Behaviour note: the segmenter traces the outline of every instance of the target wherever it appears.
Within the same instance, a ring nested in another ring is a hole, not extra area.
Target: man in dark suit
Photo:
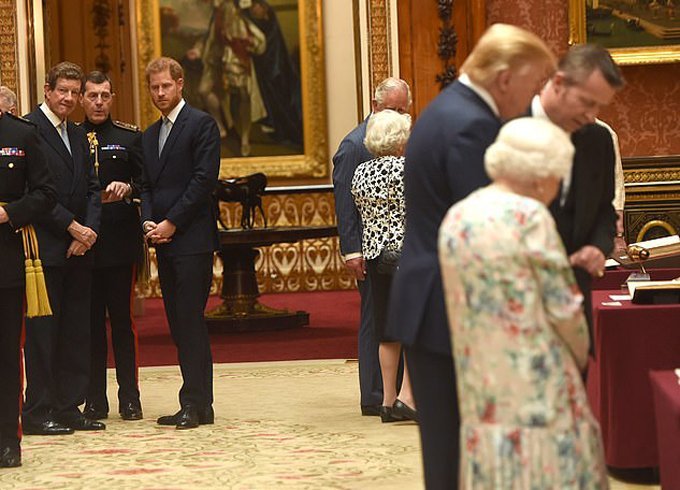
[[[131,309],[133,296],[135,266],[143,252],[143,236],[137,208],[132,199],[140,195],[143,171],[141,133],[136,126],[113,120],[109,117],[114,97],[111,79],[100,71],[93,71],[86,76],[81,102],[86,118],[82,125],[87,134],[90,145],[90,162],[98,176],[102,192],[102,214],[99,235],[93,251],[95,257],[92,281],[91,325],[91,371],[84,415],[92,420],[108,417],[109,406],[106,391],[107,342],[106,327],[106,314],[108,310],[118,386],[118,410],[123,420],[138,420],[143,417],[138,382],[137,349],[137,336]]]
[[[42,147],[57,187],[57,203],[51,212],[43,215],[35,223],[53,317],[27,319],[25,349],[27,384],[23,416],[24,432],[28,434],[45,435],[71,433],[75,430],[103,430],[105,424],[85,418],[78,408],[84,400],[89,380],[90,306],[91,269],[94,255],[89,252],[97,237],[101,211],[99,187],[93,168],[89,165],[87,137],[82,129],[66,119],[75,108],[80,93],[83,76],[82,69],[73,63],[63,62],[51,68],[46,78],[44,102],[26,117],[38,126]]]
[[[142,194],[142,219],[146,236],[156,247],[158,270],[166,314],[173,339],[177,347],[183,385],[179,394],[180,410],[173,415],[159,417],[159,425],[175,425],[177,429],[189,429],[214,422],[212,360],[209,338],[204,313],[212,279],[213,254],[219,246],[214,209],[211,199],[212,193],[217,183],[220,161],[220,138],[217,126],[212,117],[188,105],[182,97],[183,81],[183,69],[176,60],[163,57],[152,61],[146,68],[146,77],[152,101],[162,114],[162,118],[143,132],[145,176],[149,189]]]
[[[542,91],[532,102],[531,109],[533,117],[546,117],[570,134],[575,151],[571,175],[564,180],[561,193],[550,206],[584,299],[584,307],[590,330],[591,352],[594,348],[592,330],[591,287],[592,278],[603,275],[606,258],[613,249],[617,215],[612,205],[615,179],[615,152],[611,135],[606,128],[596,123],[596,118],[601,108],[609,104],[617,91],[624,83],[621,73],[606,49],[590,44],[573,46],[560,62],[557,71]]]
[[[379,415],[379,409],[383,399],[381,375],[378,357],[378,342],[374,335],[372,305],[369,280],[365,273],[365,263],[362,253],[362,222],[351,193],[351,184],[354,173],[358,165],[373,158],[364,145],[368,117],[355,128],[342,140],[333,159],[333,178],[336,216],[342,256],[346,267],[356,279],[361,299],[360,327],[358,337],[358,354],[361,407],[362,415]],[[408,112],[411,102],[410,88],[406,82],[400,79],[390,77],[381,82],[376,88],[372,106],[372,112],[379,112],[385,109],[391,109],[401,113]]]
[[[459,426],[455,375],[437,251],[438,229],[445,214],[451,206],[474,190],[489,183],[483,164],[484,151],[496,138],[502,121],[520,115],[554,67],[554,57],[542,41],[532,34],[514,26],[495,24],[486,32],[463,65],[461,78],[443,90],[419,116],[407,145],[405,167],[406,233],[400,264],[393,282],[388,333],[404,343],[418,412],[425,481],[428,489],[457,489]]]
[[[25,270],[25,258],[20,229],[34,221],[40,215],[49,212],[56,202],[56,189],[40,145],[36,126],[23,119],[17,118],[10,114],[0,112],[0,172],[4,175],[0,180],[0,277],[0,453],[0,467],[15,467],[21,465],[19,410],[22,396],[21,339],[24,310]]]

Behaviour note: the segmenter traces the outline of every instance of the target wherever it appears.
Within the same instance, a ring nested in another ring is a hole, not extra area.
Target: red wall
[[[617,96],[614,102],[602,112],[601,118],[610,124],[618,132],[623,156],[639,156],[680,154],[680,63],[670,64],[627,66],[621,67],[628,84]],[[529,29],[543,38],[558,53],[563,53],[568,48],[568,2],[564,0],[487,0],[487,23],[503,22],[517,25]]]

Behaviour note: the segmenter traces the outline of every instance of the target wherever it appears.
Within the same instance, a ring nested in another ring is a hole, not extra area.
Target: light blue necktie
[[[160,158],[161,153],[166,142],[172,127],[172,122],[167,117],[163,117],[161,126],[159,134],[159,140],[158,153]]]
[[[72,154],[71,148],[67,131],[67,123],[66,121],[62,121],[58,126],[60,136],[66,147],[70,155],[71,154]]]

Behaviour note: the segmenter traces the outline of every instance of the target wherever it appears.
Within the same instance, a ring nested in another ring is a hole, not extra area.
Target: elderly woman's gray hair
[[[377,157],[389,155],[396,155],[404,146],[410,134],[411,122],[411,118],[409,114],[401,114],[392,110],[384,110],[373,114],[369,118],[367,125],[366,136],[364,140],[364,144],[370,153]]]
[[[549,177],[563,178],[571,172],[574,148],[567,133],[557,126],[545,119],[528,117],[523,117],[511,121],[502,127],[494,143],[485,152],[485,169],[492,180],[502,178],[521,183],[529,183],[534,180]]]

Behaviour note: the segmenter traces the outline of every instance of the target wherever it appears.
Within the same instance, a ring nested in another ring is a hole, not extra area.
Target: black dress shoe
[[[388,406],[380,406],[380,416],[382,423],[389,423],[393,422],[402,421],[403,419],[399,417],[393,415],[392,407]]]
[[[68,435],[74,433],[74,429],[69,426],[61,424],[52,420],[48,420],[38,424],[24,423],[23,426],[23,433],[27,435]]]
[[[380,405],[362,405],[361,408],[361,412],[362,416],[380,416]]]
[[[85,409],[83,411],[83,416],[91,420],[95,420],[106,419],[108,418],[108,410],[106,410],[102,407],[95,404],[86,403]]]
[[[392,407],[392,413],[394,417],[399,417],[403,420],[410,420],[418,422],[418,418],[416,410],[413,409],[398,399],[394,403]]]
[[[96,420],[92,420],[88,418],[83,415],[79,415],[72,419],[62,421],[73,429],[77,431],[92,431],[105,430],[106,426],[105,424]]]
[[[196,428],[199,426],[199,416],[198,411],[195,406],[188,405],[184,407],[180,411],[177,417],[176,429],[180,430]]]
[[[19,447],[3,446],[5,447],[0,448],[0,467],[17,467],[21,466],[21,451]]]
[[[199,425],[203,425],[214,424],[214,411],[212,406],[207,407],[202,410],[198,411],[198,419]],[[157,424],[162,425],[177,425],[183,410],[181,410],[172,415],[162,416],[157,419]]]
[[[141,420],[143,417],[143,413],[140,405],[136,403],[130,402],[121,405],[119,411],[120,415],[123,420]]]

